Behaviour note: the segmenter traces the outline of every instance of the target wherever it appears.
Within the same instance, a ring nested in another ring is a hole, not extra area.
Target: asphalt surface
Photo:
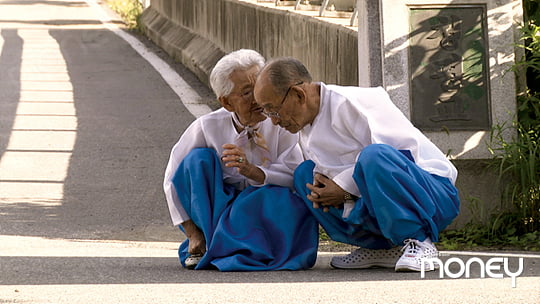
[[[336,270],[328,265],[331,256],[341,253],[320,251],[317,265],[312,270],[291,272],[222,273],[215,271],[190,271],[180,268],[175,251],[183,237],[171,224],[161,186],[163,174],[171,147],[194,117],[183,101],[152,65],[111,29],[120,26],[118,19],[103,23],[102,11],[85,1],[41,0],[0,0],[0,303],[535,303],[540,303],[540,254],[532,252],[511,253],[505,252],[478,253],[448,252],[441,260],[480,258],[484,261],[494,257],[508,258],[510,270],[515,271],[523,258],[523,272],[515,279],[516,287],[512,288],[512,279],[505,273],[503,279],[481,278],[479,267],[473,268],[470,278],[464,276],[454,279],[434,271],[422,279],[419,273],[396,273],[390,269]],[[160,50],[142,39],[151,53],[163,57],[198,95],[198,102],[212,104],[211,92],[184,68],[166,58]],[[460,272],[455,262],[450,269],[454,273]],[[504,267],[500,266],[494,273],[504,273]]]

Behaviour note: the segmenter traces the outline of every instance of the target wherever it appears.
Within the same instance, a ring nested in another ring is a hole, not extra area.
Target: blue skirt
[[[460,205],[458,192],[449,179],[431,174],[416,165],[409,151],[399,151],[387,145],[375,144],[367,147],[361,152],[355,167],[353,178],[362,195],[356,202],[348,217],[343,218],[343,208],[332,208],[326,213],[319,209],[314,209],[307,196],[311,191],[306,187],[306,183],[313,183],[314,170],[315,164],[308,160],[301,164],[295,171],[295,189],[328,234],[333,240],[371,249],[383,249],[402,244],[405,239],[411,238],[423,241],[428,237],[434,242],[438,241],[438,233],[449,225],[458,214]]]
[[[207,251],[195,269],[203,269],[216,268],[222,271],[298,270],[311,268],[316,261],[318,241],[318,225],[314,217],[299,197],[288,188],[271,185],[260,187],[251,186],[239,192],[232,186],[223,182],[220,160],[214,150],[206,148],[196,148],[185,157],[174,176],[173,183],[184,208],[192,220],[202,231],[206,239]],[[188,255],[189,239],[180,245],[179,255],[182,266]]]

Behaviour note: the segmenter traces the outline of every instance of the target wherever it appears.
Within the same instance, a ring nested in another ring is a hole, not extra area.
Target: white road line
[[[202,99],[200,95],[196,91],[192,89],[190,85],[164,61],[147,49],[145,45],[141,43],[138,39],[121,29],[115,24],[112,21],[103,9],[99,6],[95,0],[85,0],[87,4],[95,9],[99,17],[99,20],[103,23],[104,27],[108,29],[126,41],[138,53],[153,66],[171,88],[179,97],[186,108],[197,118],[212,111],[208,105],[201,103]]]

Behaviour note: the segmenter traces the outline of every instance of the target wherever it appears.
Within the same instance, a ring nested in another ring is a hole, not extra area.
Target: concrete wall
[[[146,34],[169,54],[192,70],[204,83],[208,84],[208,75],[215,64],[225,53],[242,48],[255,49],[267,58],[291,56],[300,60],[307,66],[315,80],[333,84],[350,85],[358,85],[358,61],[357,32],[348,28],[285,10],[276,10],[236,0],[152,0],[151,6],[144,11],[142,19]]]

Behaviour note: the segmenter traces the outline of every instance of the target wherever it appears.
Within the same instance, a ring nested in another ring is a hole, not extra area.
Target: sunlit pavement
[[[0,1],[0,196],[1,234],[96,239],[151,240],[151,241],[178,240],[179,234],[170,224],[160,184],[170,148],[193,117],[185,109],[177,96],[163,81],[162,77],[124,41],[107,29],[100,21],[102,12],[82,1]]]
[[[329,254],[321,253],[319,262],[313,270],[292,272],[221,273],[216,271],[189,271],[180,269],[176,256],[176,244],[169,242],[150,242],[103,240],[83,240],[12,236],[1,236],[2,252],[0,256],[0,303],[212,303],[538,303],[538,259],[526,259],[524,275],[517,278],[516,288],[512,288],[510,278],[498,279],[482,279],[475,275],[468,279],[438,278],[438,273],[431,272],[423,280],[418,273],[396,273],[389,269],[351,270],[333,270],[328,267]],[[516,266],[512,265],[511,269],[515,272]],[[531,275],[535,267],[537,273]]]
[[[506,274],[503,279],[481,278],[476,268],[470,278],[439,278],[439,272],[428,273],[424,279],[417,273],[396,273],[390,269],[353,270],[349,271],[331,269],[328,264],[333,253],[320,252],[317,264],[312,270],[293,272],[221,273],[214,271],[186,271],[179,266],[176,252],[181,235],[170,223],[161,187],[162,176],[170,148],[193,117],[155,69],[119,37],[109,30],[114,24],[102,24],[101,12],[84,1],[42,0],[0,0],[0,303],[342,303],[540,303],[540,255],[532,253],[506,254],[513,271],[520,256],[524,259],[523,271],[512,289],[512,281]],[[471,258],[475,253],[451,253],[450,257]],[[493,253],[489,256],[476,255],[484,261],[504,254]]]
[[[3,45],[17,41],[21,52],[19,79],[7,80],[8,83],[20,82],[19,100],[16,106],[12,129],[0,162],[0,196],[5,204],[16,204],[20,202],[42,206],[58,206],[63,202],[63,183],[66,179],[70,160],[77,134],[77,119],[74,102],[73,90],[66,64],[57,41],[49,35],[48,29],[26,28],[28,29],[2,29]]]

